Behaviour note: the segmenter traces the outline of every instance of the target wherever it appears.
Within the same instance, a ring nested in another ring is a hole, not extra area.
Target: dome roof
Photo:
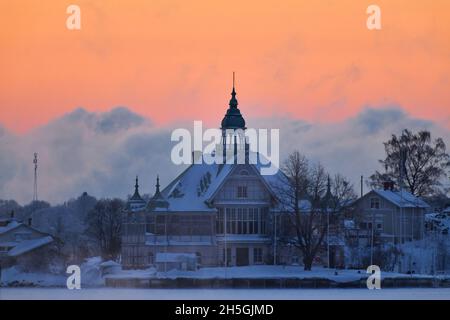
[[[245,121],[240,111],[237,106],[238,106],[238,102],[236,98],[236,94],[234,86],[231,94],[232,96],[229,103],[229,107],[221,123],[221,129],[245,129]]]

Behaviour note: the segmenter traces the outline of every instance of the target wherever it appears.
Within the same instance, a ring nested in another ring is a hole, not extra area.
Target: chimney
[[[361,175],[360,187],[361,197],[362,199],[363,195],[363,175]]]
[[[392,181],[386,181],[384,182],[383,183],[383,189],[386,191],[394,191],[394,182]]]

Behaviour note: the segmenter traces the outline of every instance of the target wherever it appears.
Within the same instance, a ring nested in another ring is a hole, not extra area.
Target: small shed
[[[192,253],[157,253],[155,261],[156,267],[158,272],[163,272],[172,270],[193,271],[197,269],[197,258],[196,254]]]

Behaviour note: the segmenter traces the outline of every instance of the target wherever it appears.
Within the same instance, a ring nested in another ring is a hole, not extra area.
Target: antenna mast
[[[37,166],[38,160],[37,158],[38,154],[36,153],[34,153],[34,157],[33,161],[34,165],[34,186],[33,201],[37,201],[38,200],[37,183],[37,172],[38,164]]]

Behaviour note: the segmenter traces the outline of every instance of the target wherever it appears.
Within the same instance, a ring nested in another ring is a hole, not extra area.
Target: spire
[[[326,194],[328,198],[329,197],[331,196],[331,180],[329,174],[327,177],[327,190]]]
[[[151,211],[157,208],[166,209],[168,208],[169,204],[164,198],[160,191],[160,186],[159,175],[157,175],[156,184],[156,190],[154,195],[149,202],[147,206],[147,208]]]
[[[160,188],[159,175],[157,175],[156,190],[155,195],[159,194],[160,192]]]
[[[327,202],[327,204],[328,206],[333,196],[331,192],[331,180],[329,174],[327,177],[327,189],[326,193],[325,198]]]
[[[232,98],[230,100],[229,104],[230,108],[237,108],[238,104],[238,102],[236,98],[235,83],[235,72],[233,72],[233,85],[231,94]]]
[[[245,121],[240,112],[238,108],[238,102],[236,98],[235,81],[235,74],[233,71],[233,85],[231,94],[231,98],[229,102],[229,107],[222,121],[221,126],[222,129],[245,129]]]
[[[139,187],[138,180],[138,176],[136,176],[135,183],[135,191],[133,195],[130,199],[132,201],[143,201],[139,193]]]

